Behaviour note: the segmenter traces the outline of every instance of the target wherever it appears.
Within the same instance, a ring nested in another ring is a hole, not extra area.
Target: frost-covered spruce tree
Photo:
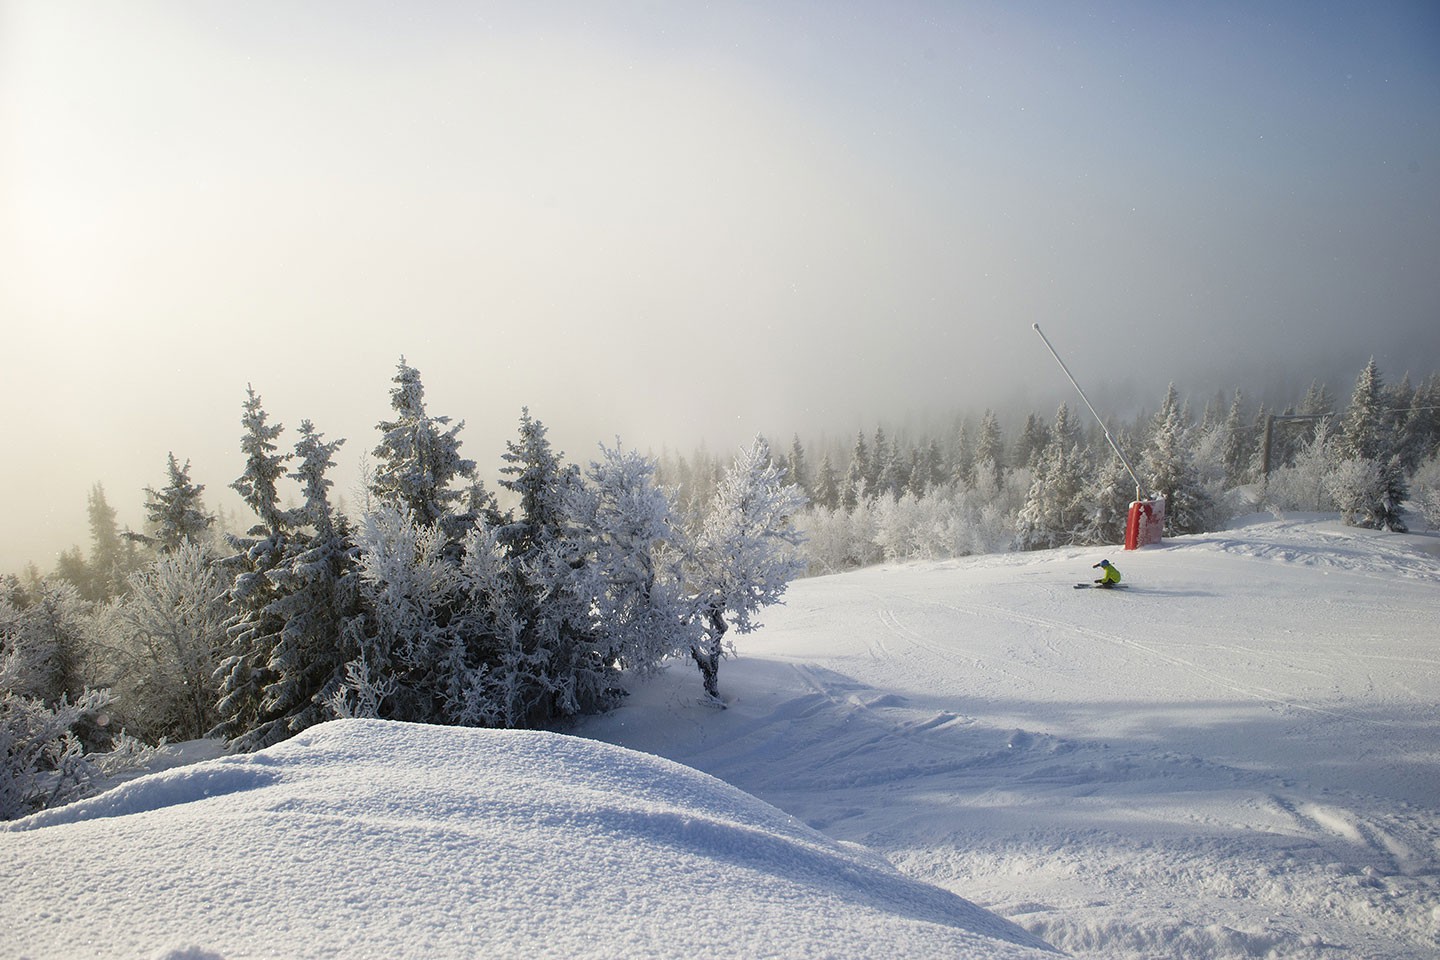
[[[331,703],[347,681],[346,666],[359,652],[351,648],[347,626],[364,618],[359,603],[359,572],[357,552],[343,518],[335,513],[328,499],[334,454],[344,439],[327,442],[308,419],[301,423],[295,454],[299,463],[290,476],[300,482],[305,499],[303,505],[289,517],[293,525],[307,534],[291,538],[281,563],[268,573],[277,594],[264,613],[282,624],[269,649],[264,672],[266,680],[254,725],[234,742],[241,749],[261,749],[332,717]]]
[[[236,553],[221,563],[232,578],[229,593],[231,616],[227,625],[228,647],[215,675],[219,694],[217,725],[211,734],[233,741],[260,725],[263,689],[275,679],[267,666],[284,623],[270,607],[280,593],[270,575],[284,562],[293,534],[293,517],[281,507],[277,482],[284,476],[291,453],[280,453],[277,440],[284,428],[279,424],[270,424],[260,396],[249,386],[243,407],[241,447],[246,456],[244,472],[230,485],[254,512],[257,520],[244,537],[231,538]]]
[[[1235,392],[1226,417],[1221,425],[1221,451],[1225,472],[1225,482],[1230,487],[1238,486],[1247,480],[1254,453],[1255,443],[1243,420],[1243,395],[1238,388]]]
[[[1067,446],[1063,438],[1068,434],[1057,429],[1037,461],[1027,498],[1016,519],[1016,541],[1020,549],[1039,549],[1075,543],[1086,518],[1089,497],[1085,482],[1087,465],[1078,444]]]
[[[458,433],[464,428],[464,420],[450,427],[450,417],[427,414],[420,373],[401,358],[392,382],[391,403],[396,418],[377,424],[383,438],[374,451],[375,470],[371,485],[372,494],[411,512],[418,523],[443,528],[447,536],[459,538],[472,519],[460,510],[470,491],[451,486],[458,481],[474,481],[475,463],[460,456]]]
[[[922,494],[938,489],[946,485],[948,480],[945,470],[943,456],[938,440],[932,438],[927,444],[921,458],[921,466],[923,470],[924,482],[923,486],[917,488],[917,493]]]
[[[1393,450],[1400,456],[1403,469],[1412,473],[1433,447],[1433,441],[1428,428],[1434,412],[1427,409],[1429,402],[1424,388],[1412,388],[1407,373],[1390,397],[1393,420],[1395,425]]]
[[[718,701],[718,673],[721,660],[734,649],[727,637],[730,630],[743,635],[761,626],[755,616],[761,608],[782,599],[790,580],[801,573],[805,565],[797,550],[801,538],[793,520],[806,501],[801,491],[785,482],[772,463],[764,438],[759,438],[740,454],[723,479],[711,508],[700,525],[686,569],[692,608],[690,620],[700,631],[689,650],[700,671],[707,696]]]
[[[188,460],[181,466],[172,451],[168,456],[169,483],[159,491],[147,487],[145,491],[147,498],[145,506],[148,533],[144,535],[132,535],[164,552],[174,551],[186,540],[198,542],[208,537],[214,517],[205,512],[201,494],[205,486],[191,482],[189,474],[190,464]]]
[[[1050,441],[1049,428],[1041,417],[1034,413],[1029,413],[1019,436],[1014,451],[1014,458],[1017,464],[1023,464],[1033,467]]]
[[[1144,454],[1143,475],[1149,484],[1151,492],[1165,498],[1165,525],[1170,534],[1191,534],[1209,529],[1214,520],[1215,509],[1195,470],[1187,436],[1187,426],[1182,416],[1175,387],[1171,384],[1160,409],[1152,420],[1152,435]]]
[[[873,489],[873,485],[868,480],[871,471],[869,450],[862,432],[857,434],[855,444],[852,449],[850,461],[841,489],[841,505],[848,510],[853,510],[865,497],[868,491]]]
[[[962,421],[957,429],[952,451],[951,464],[952,479],[962,489],[968,489],[976,484],[975,466],[975,453],[971,439],[969,426]]]
[[[1135,493],[1134,483],[1125,465],[1118,456],[1112,454],[1103,458],[1093,473],[1090,483],[1090,497],[1085,516],[1077,531],[1076,543],[1094,545],[1114,545],[1124,543],[1129,505],[1133,500]]]
[[[1312,416],[1329,415],[1332,411],[1332,403],[1327,386],[1317,380],[1312,380],[1299,407],[1299,413]]]
[[[126,579],[133,570],[131,553],[127,549],[116,522],[116,511],[108,504],[102,484],[96,482],[87,497],[87,512],[91,535],[91,553],[88,565],[88,589],[81,589],[86,599],[99,602],[113,598],[123,591]]]
[[[814,502],[821,507],[832,510],[840,505],[840,487],[832,461],[828,452],[823,455],[814,482]]]
[[[92,605],[83,599],[74,585],[65,581],[41,580],[27,586],[13,575],[0,578],[0,651],[13,651],[25,663],[24,686],[26,691],[48,703],[54,703],[65,697],[76,699],[89,685],[91,671],[89,661]]]
[[[549,666],[545,681],[551,692],[538,703],[538,713],[530,721],[537,726],[556,718],[602,710],[612,704],[619,692],[614,683],[615,664],[606,660],[606,649],[592,624],[593,575],[585,556],[584,533],[571,512],[574,487],[581,482],[579,468],[564,464],[549,443],[544,425],[523,409],[517,440],[507,442],[501,485],[518,498],[517,510],[496,532],[519,578],[515,594],[521,605],[520,619],[525,625],[522,645],[526,656],[543,656]]]
[[[894,454],[893,448],[882,426],[877,425],[870,447],[867,468],[865,473],[866,487],[877,495],[888,493],[880,487],[887,467]]]
[[[977,471],[982,463],[990,473],[997,488],[1004,485],[1005,466],[1004,462],[1003,439],[997,416],[991,410],[986,409],[982,418],[975,454]]]
[[[787,464],[787,482],[794,484],[803,491],[809,491],[812,481],[805,451],[798,434],[793,436],[790,455]]]
[[[1382,463],[1388,460],[1391,454],[1391,426],[1389,422],[1389,405],[1386,399],[1383,381],[1373,356],[1357,379],[1347,411],[1341,421],[1338,448],[1342,459],[1366,459]]]
[[[1410,496],[1401,457],[1397,452],[1381,468],[1377,496],[1371,511],[1371,518],[1374,528],[1397,532],[1407,532],[1408,528],[1403,519],[1406,513],[1405,504]]]
[[[1402,454],[1396,449],[1395,413],[1373,357],[1357,379],[1350,404],[1342,421],[1338,449],[1344,459],[1327,479],[1341,510],[1342,519],[1349,524],[1396,531],[1405,531],[1403,502],[1408,498]]]

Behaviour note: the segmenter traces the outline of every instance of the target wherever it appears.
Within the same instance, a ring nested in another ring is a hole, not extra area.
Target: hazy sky
[[[753,2],[408,2],[284,0],[0,0],[0,310],[4,468],[0,470],[0,572],[32,560],[49,570],[58,547],[86,543],[85,494],[99,480],[124,523],[139,524],[144,485],[163,486],[166,451],[187,459],[216,502],[242,467],[238,416],[249,382],[292,443],[301,418],[347,441],[338,482],[344,489],[388,408],[389,379],[401,354],[422,371],[432,412],[466,419],[465,448],[490,483],[525,404],[573,462],[618,435],[631,446],[728,449],[756,432],[846,435],[882,420],[1032,399],[1042,411],[1071,395],[1029,324],[1039,321],[1081,380],[1161,391],[1169,379],[1201,395],[1274,377],[1354,376],[1373,353],[1386,375],[1440,368],[1440,6],[1432,2]]]

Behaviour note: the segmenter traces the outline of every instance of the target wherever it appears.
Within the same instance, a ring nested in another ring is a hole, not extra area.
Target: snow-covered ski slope
[[[579,725],[575,732],[682,761],[741,790],[665,761],[574,737],[344,720],[321,726],[261,753],[205,760],[132,781],[98,797],[0,827],[0,958],[126,957],[207,960],[259,957],[1013,957],[1050,955],[1027,931],[1079,958],[1435,958],[1440,945],[1440,536],[1367,533],[1314,517],[1248,524],[1110,558],[1123,569],[1127,591],[1073,590],[1100,553],[1071,549],[874,569],[800,582],[720,674],[727,711],[700,702],[700,681],[688,663],[640,684],[622,709]]]
[[[1225,532],[1176,539],[1136,552],[1069,549],[877,568],[797,582],[720,674],[729,710],[700,705],[694,671],[681,669],[637,690],[623,709],[584,724],[582,733],[679,760],[766,800],[840,840],[862,843],[882,853],[905,872],[988,907],[1076,956],[1118,958],[1341,957],[1434,958],[1440,948],[1440,537],[1357,531],[1325,517],[1250,517]],[[1127,591],[1073,590],[1103,554],[1121,567]]]

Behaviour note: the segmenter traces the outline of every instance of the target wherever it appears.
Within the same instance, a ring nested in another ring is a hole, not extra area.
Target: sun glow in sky
[[[338,480],[343,495],[388,408],[389,379],[401,354],[423,374],[432,411],[468,421],[462,438],[488,482],[526,404],[572,461],[619,435],[629,446],[728,449],[757,432],[845,435],[883,420],[1026,403],[1048,412],[1068,391],[1029,326],[1038,319],[1082,379],[1158,395],[1170,379],[1196,394],[1327,376],[1343,389],[1373,353],[1387,375],[1440,367],[1440,9],[1429,3],[665,3],[648,0],[539,3],[217,0],[0,0],[0,310],[5,467],[0,473],[0,571],[52,566],[57,549],[86,542],[85,494],[98,480],[124,523],[138,525],[144,485],[161,486],[172,449],[217,501],[242,468],[238,421],[248,382],[291,441],[301,418],[347,443]]]

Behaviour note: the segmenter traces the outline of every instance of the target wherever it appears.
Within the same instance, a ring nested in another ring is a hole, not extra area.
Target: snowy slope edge
[[[0,956],[61,956],[89,950],[117,956],[165,956],[165,949],[198,948],[223,958],[331,953],[386,957],[472,955],[685,957],[723,950],[745,956],[874,956],[1031,957],[1050,953],[1036,937],[952,894],[905,878],[876,855],[832,840],[749,795],[680,764],[609,745],[551,733],[474,730],[352,720],[326,723],[264,752],[215,760],[133,781],[109,793],[16,822],[0,837],[0,884],[13,893],[0,908],[0,925],[13,932]]]

